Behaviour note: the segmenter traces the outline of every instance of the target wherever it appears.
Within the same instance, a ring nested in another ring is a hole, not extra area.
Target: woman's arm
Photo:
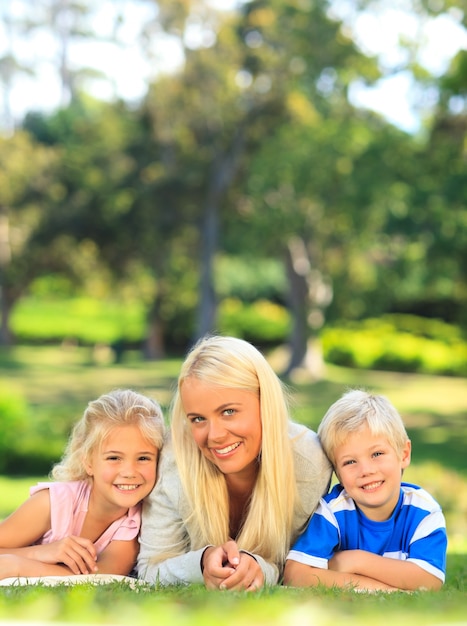
[[[171,448],[166,444],[160,456],[158,472],[159,478],[153,490],[143,503],[141,532],[139,540],[140,549],[137,561],[138,577],[152,583],[158,583],[162,585],[177,584],[203,583],[203,576],[201,570],[201,558],[206,546],[198,550],[191,550],[191,543],[184,517],[190,515],[182,488]]]
[[[415,590],[420,589],[439,590],[443,584],[441,580],[418,565],[410,561],[394,559],[379,555],[363,550],[347,550],[345,551],[337,552],[329,562],[329,568],[337,573],[362,575],[403,590]]]

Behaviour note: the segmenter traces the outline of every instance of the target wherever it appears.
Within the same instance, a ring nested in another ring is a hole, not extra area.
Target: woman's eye
[[[201,423],[205,419],[200,416],[190,417],[190,421],[192,424]]]
[[[235,409],[231,408],[227,409],[225,409],[223,413],[228,416],[233,415],[235,413]]]

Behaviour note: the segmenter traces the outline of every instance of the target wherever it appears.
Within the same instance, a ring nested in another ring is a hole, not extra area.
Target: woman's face
[[[252,392],[210,384],[193,377],[189,377],[183,381],[180,392],[182,404],[191,428],[192,435],[202,454],[226,476],[226,480],[237,478],[249,478],[257,475],[257,460],[261,450],[262,438],[262,429],[259,398]]]

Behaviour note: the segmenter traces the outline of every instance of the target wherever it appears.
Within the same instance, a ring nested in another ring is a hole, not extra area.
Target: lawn
[[[198,586],[162,590],[151,587],[137,592],[119,584],[95,588],[89,585],[52,588],[34,587],[0,588],[0,619],[26,622],[51,621],[65,623],[98,624],[169,623],[210,625],[221,621],[225,624],[319,624],[324,626],[344,620],[346,624],[386,624],[392,620],[407,623],[411,620],[425,624],[465,624],[467,529],[467,464],[465,460],[467,445],[467,387],[465,379],[354,370],[327,366],[320,381],[313,381],[303,374],[290,383],[294,418],[315,428],[327,407],[348,387],[361,386],[386,394],[400,410],[406,422],[413,445],[413,458],[404,478],[424,485],[442,503],[448,523],[449,546],[447,582],[440,592],[381,594],[361,594],[332,590],[295,590],[279,588],[267,589],[255,594],[208,592]],[[63,435],[71,423],[78,418],[89,400],[114,387],[132,387],[155,397],[167,409],[180,363],[178,358],[157,362],[142,362],[136,353],[127,353],[120,364],[113,364],[104,351],[70,347],[21,348],[0,351],[0,388],[7,388],[23,394],[38,420],[57,422]],[[39,480],[39,476],[22,478],[0,477],[1,518],[27,497],[29,485]],[[273,366],[278,366],[281,356],[276,353],[269,355]]]

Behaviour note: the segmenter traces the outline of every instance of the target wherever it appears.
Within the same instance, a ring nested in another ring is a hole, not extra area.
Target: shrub
[[[463,376],[467,375],[467,342],[463,341],[461,330],[442,321],[395,314],[376,319],[371,319],[323,329],[321,339],[324,358],[327,362],[348,367],[434,374]]]
[[[290,318],[288,311],[282,306],[266,300],[259,300],[250,304],[235,298],[229,298],[222,301],[219,307],[219,320],[218,324],[220,332],[246,339],[255,343],[277,343],[285,340],[289,332]]]
[[[29,409],[25,400],[21,395],[13,391],[2,386],[0,390],[0,473],[7,471],[16,457],[16,447],[23,441],[27,431],[29,413]]]

